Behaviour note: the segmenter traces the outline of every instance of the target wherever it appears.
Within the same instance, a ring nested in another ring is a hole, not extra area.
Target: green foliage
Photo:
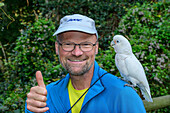
[[[17,109],[18,108],[23,109],[25,100],[26,92],[29,91],[30,87],[34,85],[35,85],[36,81],[35,80],[35,73],[37,70],[41,70],[46,84],[47,84],[59,77],[58,76],[63,74],[62,68],[59,64],[58,58],[55,54],[55,37],[52,36],[53,33],[55,28],[51,20],[45,19],[39,19],[33,24],[29,24],[26,31],[22,30],[21,35],[16,41],[16,47],[11,51],[13,52],[8,54],[8,56],[11,56],[6,60],[8,61],[4,60],[5,64],[5,66],[3,70],[5,72],[3,76],[4,77],[0,79],[1,83],[1,87],[0,92],[2,95],[0,98],[3,102],[4,107],[0,109],[1,110],[8,110],[8,111]]]
[[[21,31],[21,36],[19,37],[18,38],[16,42],[16,46],[13,51],[14,52],[9,55],[12,57],[9,57],[8,62],[12,61],[13,64],[11,68],[14,70],[15,66],[19,69],[15,70],[15,74],[19,74],[20,77],[25,76],[23,77],[28,79],[32,76],[29,76],[35,73],[35,70],[46,70],[44,66],[43,67],[44,63],[47,67],[49,65],[50,61],[55,61],[57,64],[58,62],[57,58],[56,60],[55,51],[55,37],[52,36],[53,33],[55,28],[51,20],[43,19],[38,19],[33,25],[31,24],[26,27],[28,27],[26,31]]]
[[[4,6],[0,8],[3,8],[1,9],[0,10],[0,41],[4,44],[10,43],[10,44],[16,40],[16,36],[17,38],[20,34],[19,30],[23,28],[24,26],[20,23],[22,22],[29,23],[33,21],[34,21],[34,14],[32,10],[32,4],[31,2],[29,8],[27,5],[27,0],[2,0],[0,2],[2,1],[1,6],[4,2]],[[4,13],[3,11],[4,9]]]
[[[33,23],[35,20],[34,13],[32,9],[32,2],[29,3],[31,4],[26,4],[28,3],[26,2],[30,0],[2,0],[0,2],[3,7],[0,7],[0,41],[3,45],[7,45],[2,49],[4,49],[6,53],[11,52],[12,49],[10,49],[15,47],[15,42],[18,36],[20,36],[20,30],[22,29],[26,29],[26,27],[29,23]],[[0,58],[5,58],[5,57],[4,53],[3,53],[0,48]]]
[[[115,60],[114,56],[115,58],[115,53],[113,51],[115,50],[111,47],[108,48],[110,49],[103,51],[105,50],[101,50],[101,48],[99,48],[99,52],[97,56],[96,55],[96,60],[101,68],[102,68],[111,73],[115,75],[118,75],[119,76],[117,71],[116,68],[115,62],[114,58]]]

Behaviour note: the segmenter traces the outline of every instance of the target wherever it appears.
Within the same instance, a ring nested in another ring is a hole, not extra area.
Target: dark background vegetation
[[[59,26],[59,21],[64,15],[79,13],[93,18],[96,22],[96,26],[98,31],[100,44],[99,53],[96,58],[100,66],[109,72],[117,76],[121,76],[115,66],[114,60],[115,52],[110,46],[110,42],[115,34],[120,34],[130,39],[133,51],[144,67],[151,90],[152,97],[156,97],[170,94],[169,89],[170,84],[169,69],[169,45],[170,27],[169,23],[170,3],[165,0],[109,0],[111,1],[103,0],[1,0],[0,3],[0,95],[0,112],[15,113],[24,112],[24,106],[27,92],[29,91],[31,87],[37,84],[35,78],[35,73],[37,70],[41,70],[43,74],[45,83],[48,84],[61,78],[67,73],[59,63],[58,58],[55,54],[54,45],[55,39],[52,35]],[[153,113],[160,112],[164,113],[169,111],[170,107],[151,111]]]

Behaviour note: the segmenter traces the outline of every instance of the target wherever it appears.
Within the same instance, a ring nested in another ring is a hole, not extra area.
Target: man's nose
[[[83,53],[83,51],[81,50],[79,45],[75,45],[75,47],[73,51],[72,52],[73,55],[77,56],[81,56]]]

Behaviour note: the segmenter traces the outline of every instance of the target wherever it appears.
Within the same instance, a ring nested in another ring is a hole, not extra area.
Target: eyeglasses
[[[62,47],[63,50],[69,52],[73,51],[75,49],[76,45],[78,45],[81,50],[81,51],[86,52],[88,52],[92,50],[93,49],[93,45],[94,47],[97,43],[97,41],[94,43],[96,44],[94,44],[90,42],[83,42],[79,44],[76,44],[73,42],[66,42],[60,43],[57,39],[58,44]]]

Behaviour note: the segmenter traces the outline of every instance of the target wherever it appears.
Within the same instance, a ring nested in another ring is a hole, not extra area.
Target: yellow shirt
[[[74,88],[71,82],[71,79],[70,79],[68,84],[68,88],[69,98],[71,106],[73,106],[75,102],[79,99],[88,88],[87,89],[79,90],[74,89]],[[72,113],[79,113],[81,109],[82,103],[83,105],[84,98],[86,94],[76,103],[76,105],[71,109]]]

